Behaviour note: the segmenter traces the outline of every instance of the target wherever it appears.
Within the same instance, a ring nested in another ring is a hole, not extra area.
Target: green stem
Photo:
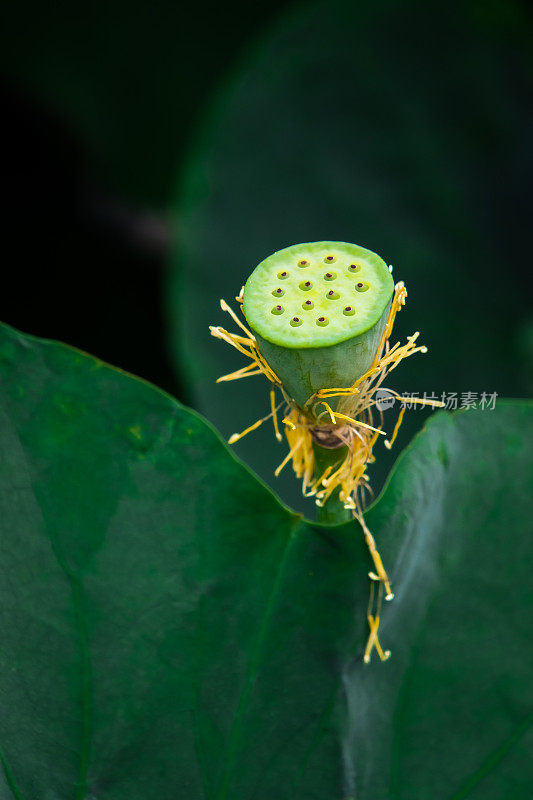
[[[338,487],[331,495],[325,503],[323,507],[318,507],[317,512],[317,520],[322,523],[337,524],[349,521],[352,517],[350,510],[344,508],[343,504],[338,497],[340,489]],[[313,446],[315,458],[315,475],[320,476],[328,466],[334,466],[340,464],[347,452],[347,447],[345,446],[333,449],[325,448],[313,441]]]

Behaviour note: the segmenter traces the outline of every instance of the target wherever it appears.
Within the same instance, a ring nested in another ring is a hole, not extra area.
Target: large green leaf
[[[0,333],[0,742],[3,769],[0,797],[28,800],[224,800],[361,800],[479,798],[494,800],[528,797],[531,693],[529,675],[531,613],[528,606],[531,463],[528,442],[533,426],[531,405],[499,402],[495,410],[436,415],[401,458],[383,494],[367,515],[392,574],[396,597],[383,616],[382,640],[394,652],[389,662],[362,665],[369,559],[356,523],[333,528],[310,524],[283,506],[230,452],[208,423],[150,385],[65,346],[28,337],[3,326]]]
[[[356,242],[381,254],[407,284],[410,298],[396,325],[396,335],[404,337],[417,329],[430,351],[394,373],[394,384],[399,391],[437,393],[488,392],[519,396],[531,389],[533,325],[524,284],[528,279],[529,226],[524,216],[531,177],[530,142],[524,132],[531,126],[532,26],[519,2],[480,3],[475,0],[439,4],[408,0],[369,3],[362,0],[314,0],[282,20],[257,49],[248,54],[225,94],[218,97],[179,191],[174,276],[169,303],[174,353],[187,370],[194,404],[227,436],[251,423],[256,408],[268,408],[261,379],[214,387],[215,377],[238,367],[242,359],[209,340],[208,325],[222,323],[217,298],[231,299],[259,261],[273,251],[293,243],[329,239]],[[237,452],[295,508],[298,500],[286,481],[277,488],[272,472],[281,457],[270,430],[239,443]],[[417,411],[400,432],[400,446],[419,428],[425,412]],[[383,480],[394,456],[384,452],[372,474],[375,486]]]

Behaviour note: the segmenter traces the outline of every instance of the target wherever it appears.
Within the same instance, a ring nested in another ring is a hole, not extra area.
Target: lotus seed
[[[307,300],[302,303],[302,308],[305,310],[311,310],[313,307],[314,309],[314,304],[311,300]]]
[[[308,265],[308,261],[304,259],[299,261],[298,264],[299,267],[305,267]]]
[[[355,273],[356,272],[360,271],[361,267],[360,265],[352,264],[349,266],[349,270]]]
[[[286,293],[280,288],[276,288],[271,294],[277,297],[281,297]]]
[[[369,284],[362,282],[358,282],[355,287],[358,292],[363,292],[368,290],[369,286]]]
[[[282,306],[280,305],[275,305],[271,310],[271,314],[278,315],[282,314],[284,310]]]
[[[329,272],[324,275],[324,279],[328,281],[334,280],[337,277],[335,273],[334,273]]]
[[[307,282],[302,282],[299,284],[299,288],[304,291],[309,291],[312,287],[312,283],[309,281],[305,281]]]
[[[343,311],[343,314],[347,316],[349,316],[354,315],[355,311],[351,306],[346,306]]]
[[[327,325],[328,325],[329,321],[327,318],[323,317],[319,317],[316,321],[316,324],[319,326],[323,327]]]
[[[301,325],[302,324],[302,320],[298,317],[293,317],[290,322],[291,326],[296,327]]]
[[[335,290],[330,290],[326,295],[327,299],[333,300],[334,299],[338,299],[340,295],[338,294],[340,293],[333,291]]]
[[[285,279],[288,277],[288,273],[285,271],[278,273],[278,278],[281,279]]]

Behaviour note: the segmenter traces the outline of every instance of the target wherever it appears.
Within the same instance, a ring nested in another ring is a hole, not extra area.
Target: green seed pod
[[[257,340],[259,349],[294,401],[302,407],[315,392],[324,388],[349,386],[370,368],[386,322],[394,287],[393,279],[385,262],[370,250],[349,243],[324,241],[290,246],[274,253],[259,264],[246,282],[243,295],[243,310],[247,321]]]

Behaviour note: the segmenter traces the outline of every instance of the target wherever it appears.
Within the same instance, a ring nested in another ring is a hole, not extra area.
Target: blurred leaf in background
[[[287,0],[261,0],[253,4],[185,4],[169,0],[112,0],[76,3],[33,1],[5,5],[0,33],[0,104],[2,108],[4,143],[0,157],[5,208],[2,218],[5,248],[11,251],[0,299],[0,319],[32,333],[62,339],[151,380],[185,399],[188,393],[169,363],[161,311],[162,275],[170,236],[166,212],[180,159],[192,135],[206,98],[249,37],[285,4]]]
[[[0,615],[1,797],[122,800],[230,800],[424,800],[528,798],[531,781],[531,640],[530,545],[532,404],[499,402],[495,410],[437,415],[403,454],[382,496],[366,515],[391,570],[396,599],[384,609],[381,637],[393,651],[391,660],[362,665],[370,559],[357,523],[334,527],[313,525],[287,509],[232,455],[209,424],[154,387],[61,344],[37,340],[0,325]]]
[[[168,306],[175,361],[184,367],[193,402],[226,436],[245,427],[268,409],[266,389],[260,378],[216,386],[216,377],[242,365],[239,355],[209,338],[208,325],[229,323],[217,305],[220,297],[231,300],[256,264],[271,252],[294,243],[326,239],[351,241],[373,249],[394,265],[394,278],[406,281],[410,296],[394,330],[398,338],[419,330],[430,352],[394,373],[390,383],[400,391],[438,394],[470,392],[522,395],[531,389],[532,346],[529,293],[524,289],[529,278],[528,195],[533,176],[531,153],[532,24],[528,8],[519,2],[455,2],[443,4],[393,0],[378,4],[336,1],[308,3],[281,17],[276,28],[245,58],[206,119],[201,138],[188,163],[178,193],[175,221],[179,234],[175,248]],[[286,477],[275,484],[272,474],[285,452],[267,430],[257,431],[238,445],[237,452],[294,507],[304,508],[295,482]],[[424,420],[424,411],[412,412],[397,444],[400,449]],[[380,485],[395,456],[381,452],[373,472],[375,487]]]

